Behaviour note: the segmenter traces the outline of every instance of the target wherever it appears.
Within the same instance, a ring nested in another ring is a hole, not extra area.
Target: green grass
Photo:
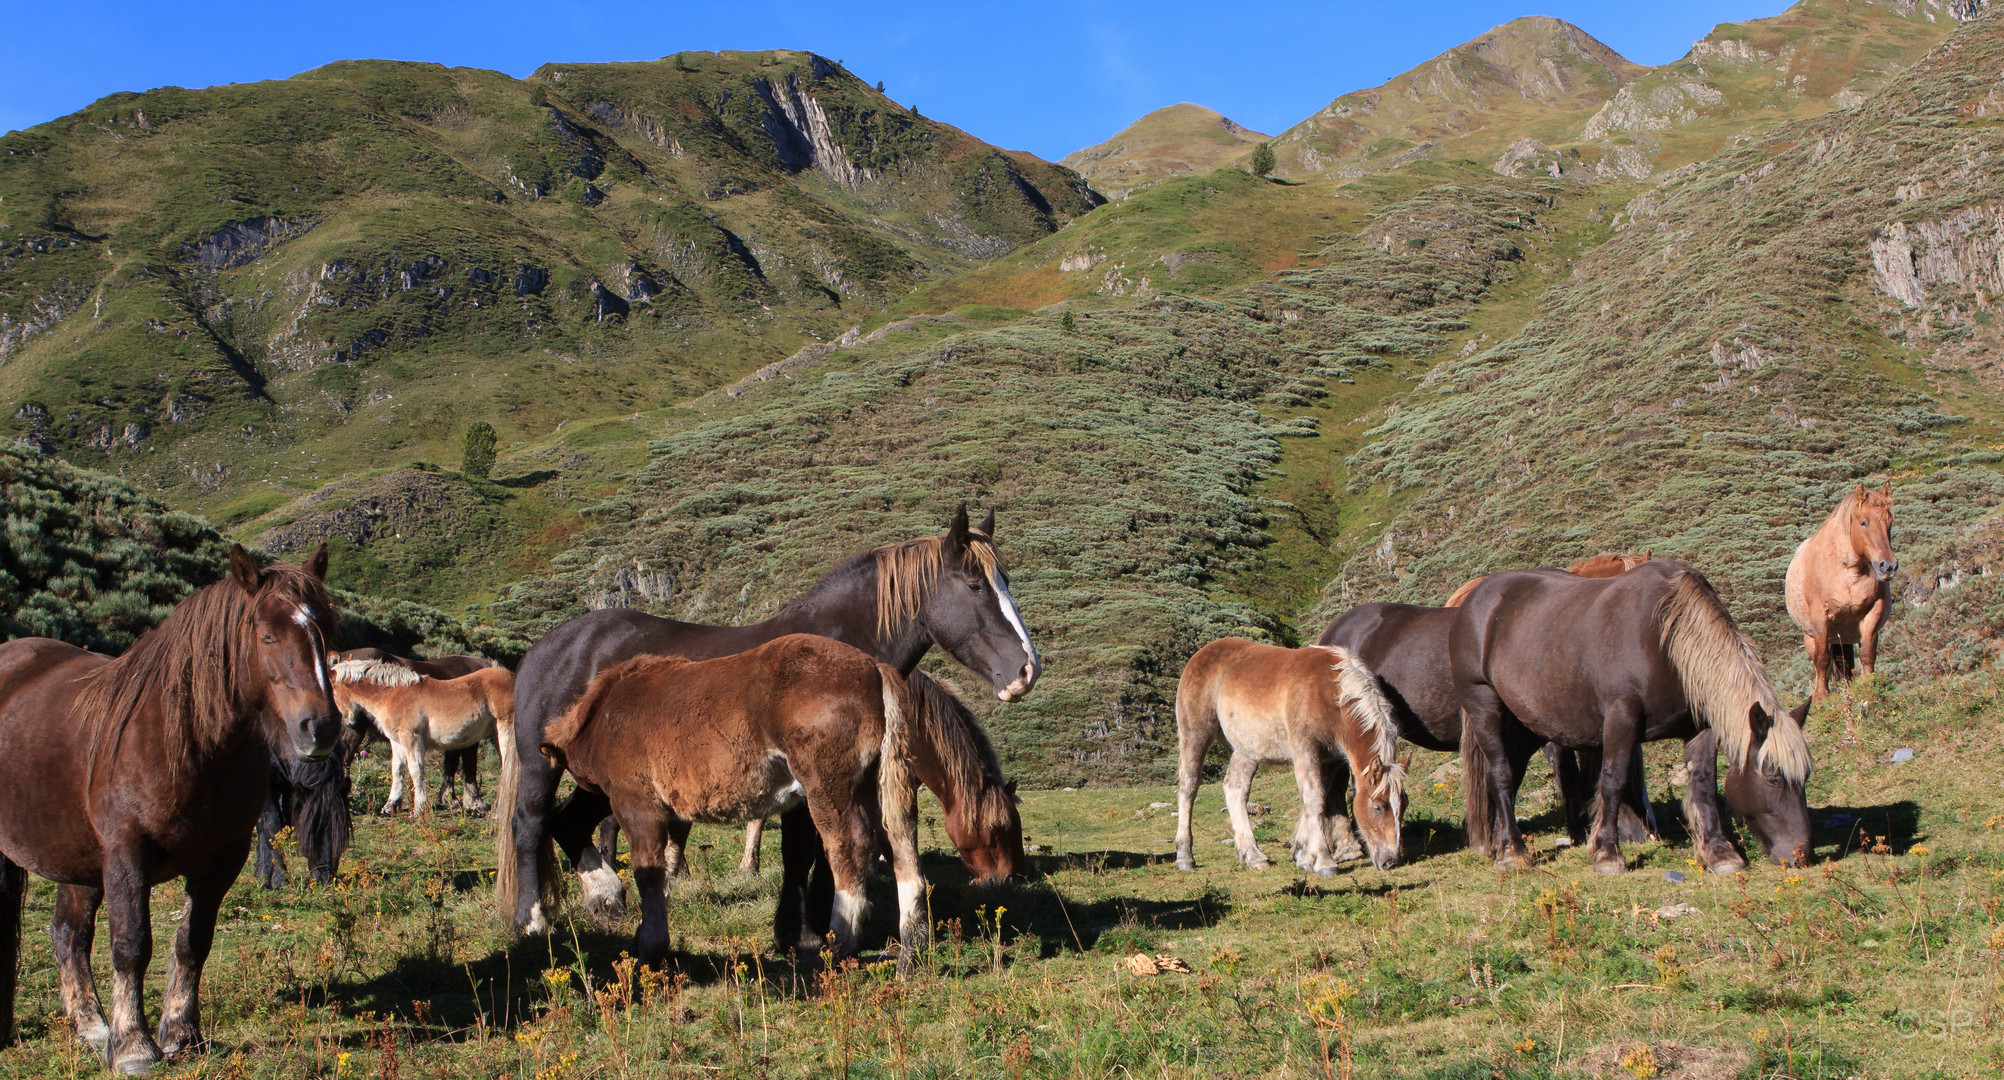
[[[970,889],[927,801],[921,816],[935,940],[911,983],[896,984],[876,948],[889,936],[889,882],[878,880],[863,964],[831,973],[802,969],[766,952],[775,869],[754,880],[736,875],[737,830],[698,826],[670,914],[676,954],[666,972],[625,996],[619,966],[635,916],[605,926],[567,914],[550,936],[509,943],[497,931],[488,889],[492,823],[449,813],[426,825],[363,816],[340,884],[264,894],[245,877],[230,895],[205,985],[204,1016],[214,1049],[170,1069],[167,1076],[671,1076],[697,1070],[731,1076],[1325,1076],[1407,1076],[1980,1076],[1998,1067],[2004,801],[1991,779],[2004,681],[1989,669],[1972,676],[1877,688],[1869,711],[1841,696],[1813,727],[1818,864],[1800,872],[1760,865],[1730,878],[1699,873],[1682,838],[1628,848],[1632,874],[1594,875],[1583,852],[1565,848],[1545,776],[1531,776],[1524,804],[1538,869],[1505,875],[1460,848],[1458,794],[1443,755],[1417,755],[1401,867],[1304,878],[1283,859],[1296,797],[1284,770],[1269,770],[1255,783],[1258,837],[1283,868],[1251,873],[1234,864],[1216,782],[1199,793],[1197,873],[1173,869],[1168,787],[1026,792],[1023,810],[1036,873],[1020,886]],[[97,1067],[63,1036],[47,938],[30,929],[23,966],[23,1045],[0,1052],[0,1077],[91,1076]],[[1647,775],[1664,813],[1678,794],[1670,748],[1654,747]],[[1123,964],[1133,952],[1181,958],[1192,973],[1133,977]],[[358,767],[356,805],[378,805],[387,781],[379,754]],[[30,891],[28,927],[45,924],[53,891],[39,880]],[[156,934],[171,931],[175,888],[156,893]],[[1914,762],[1888,764],[1890,749],[1920,747]],[[99,934],[96,967],[104,979],[107,935]]]

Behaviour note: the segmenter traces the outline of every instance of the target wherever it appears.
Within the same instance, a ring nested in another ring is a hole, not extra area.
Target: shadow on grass
[[[532,488],[540,485],[545,482],[556,479],[560,474],[557,470],[542,469],[533,471],[517,476],[489,480],[489,482],[500,487],[517,489]]]

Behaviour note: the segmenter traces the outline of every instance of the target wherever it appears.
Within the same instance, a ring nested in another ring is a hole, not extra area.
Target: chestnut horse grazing
[[[900,938],[899,975],[910,975],[926,936],[907,717],[912,713],[904,678],[858,649],[816,635],[783,636],[744,653],[703,661],[648,656],[616,664],[595,677],[571,709],[545,726],[541,750],[554,766],[569,772],[579,786],[603,795],[629,838],[635,884],[643,905],[635,952],[648,964],[664,959],[669,943],[666,921],[670,858],[678,858],[692,822],[738,824],[804,803],[829,859],[835,891],[832,931],[838,955],[854,955],[865,911],[864,885],[875,846],[872,806],[880,808],[898,889]]]
[[[1291,851],[1298,866],[1328,877],[1337,871],[1340,848],[1352,841],[1340,798],[1354,772],[1357,782],[1355,821],[1376,867],[1387,870],[1399,862],[1404,769],[1396,760],[1397,730],[1373,673],[1346,649],[1318,645],[1292,650],[1236,638],[1221,638],[1202,647],[1184,667],[1178,693],[1179,767],[1177,853],[1178,869],[1194,870],[1194,801],[1206,752],[1221,733],[1233,750],[1223,786],[1239,858],[1256,870],[1271,866],[1258,847],[1247,814],[1247,792],[1260,763],[1292,763],[1303,804]]]
[[[218,907],[248,856],[274,749],[306,762],[326,757],[340,732],[324,664],[336,617],[324,584],[327,556],[324,545],[301,567],[260,568],[241,547],[231,550],[228,578],[197,591],[116,660],[49,639],[28,637],[0,645],[0,973],[0,1046],[11,1041],[24,869],[59,884],[51,933],[65,1011],[79,1036],[102,1049],[106,1065],[131,1075],[201,1043],[198,984],[213,938]],[[157,1039],[147,1032],[143,979],[152,954],[151,886],[184,877],[187,899],[175,940]],[[100,1007],[89,965],[97,911],[108,899],[115,987],[109,1025]]]
[[[1675,562],[1659,559],[1610,579],[1584,579],[1549,569],[1491,574],[1470,596],[1451,632],[1452,665],[1464,712],[1461,751],[1469,844],[1509,868],[1531,865],[1514,813],[1515,789],[1528,748],[1550,740],[1565,749],[1600,748],[1597,809],[1589,843],[1597,872],[1625,872],[1616,829],[1617,807],[1640,741],[1685,738],[1691,778],[1684,805],[1701,861],[1716,873],[1745,868],[1720,826],[1711,774],[1720,748],[1732,765],[1726,795],[1777,863],[1806,864],[1811,834],[1804,790],[1813,762],[1797,716],[1784,712],[1756,652],[1702,574]]]
[[[1848,680],[1854,659],[1868,678],[1874,671],[1878,634],[1891,611],[1890,579],[1900,565],[1889,540],[1892,515],[1889,480],[1880,491],[1868,491],[1862,483],[1842,500],[1827,520],[1799,546],[1786,572],[1785,587],[1786,609],[1804,634],[1813,677],[1812,701],[1821,702],[1827,695],[1830,674]]]
[[[346,723],[357,730],[381,736],[392,746],[392,787],[379,814],[394,814],[402,800],[405,775],[412,785],[411,816],[420,818],[430,808],[424,785],[424,755],[428,750],[462,751],[492,737],[497,742],[504,774],[514,768],[514,674],[503,667],[484,667],[452,680],[425,677],[408,667],[379,660],[342,661],[334,666],[334,700]],[[471,792],[464,808],[470,813],[485,813],[487,807]]]

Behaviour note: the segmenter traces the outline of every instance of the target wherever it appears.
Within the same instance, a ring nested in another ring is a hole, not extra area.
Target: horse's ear
[[[1799,727],[1806,730],[1806,722],[1810,714],[1812,699],[1806,699],[1796,707],[1790,710],[1789,714]]]
[[[1013,797],[1016,793],[1017,789],[1017,781],[1014,779],[1009,779],[1003,786],[1004,791]]]
[[[979,527],[978,531],[992,539],[994,535],[995,519],[995,514],[992,507],[985,516]]]
[[[1881,494],[1890,503],[1891,488],[1890,477],[1884,483]]]
[[[1772,727],[1771,719],[1765,709],[1757,702],[1749,706],[1749,721],[1753,744],[1764,743]]]
[[[1650,561],[1653,557],[1653,547],[1649,548],[1646,548],[1642,556],[1643,561],[1646,562]]]
[[[256,560],[241,545],[233,545],[228,558],[231,575],[247,594],[254,595],[258,592],[260,571]]]
[[[324,539],[314,553],[304,564],[305,569],[317,580],[325,581],[328,566],[329,554],[327,545]]]
[[[945,540],[948,554],[957,554],[965,543],[969,530],[969,525],[966,504],[962,502],[948,528]]]

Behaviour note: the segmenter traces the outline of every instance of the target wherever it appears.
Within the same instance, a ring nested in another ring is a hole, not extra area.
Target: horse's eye
[[[973,579],[968,582],[968,588],[973,592],[981,592],[985,584],[978,579]]]
[[[261,639],[263,644],[270,645],[278,643],[275,635],[269,634],[263,634]]]

